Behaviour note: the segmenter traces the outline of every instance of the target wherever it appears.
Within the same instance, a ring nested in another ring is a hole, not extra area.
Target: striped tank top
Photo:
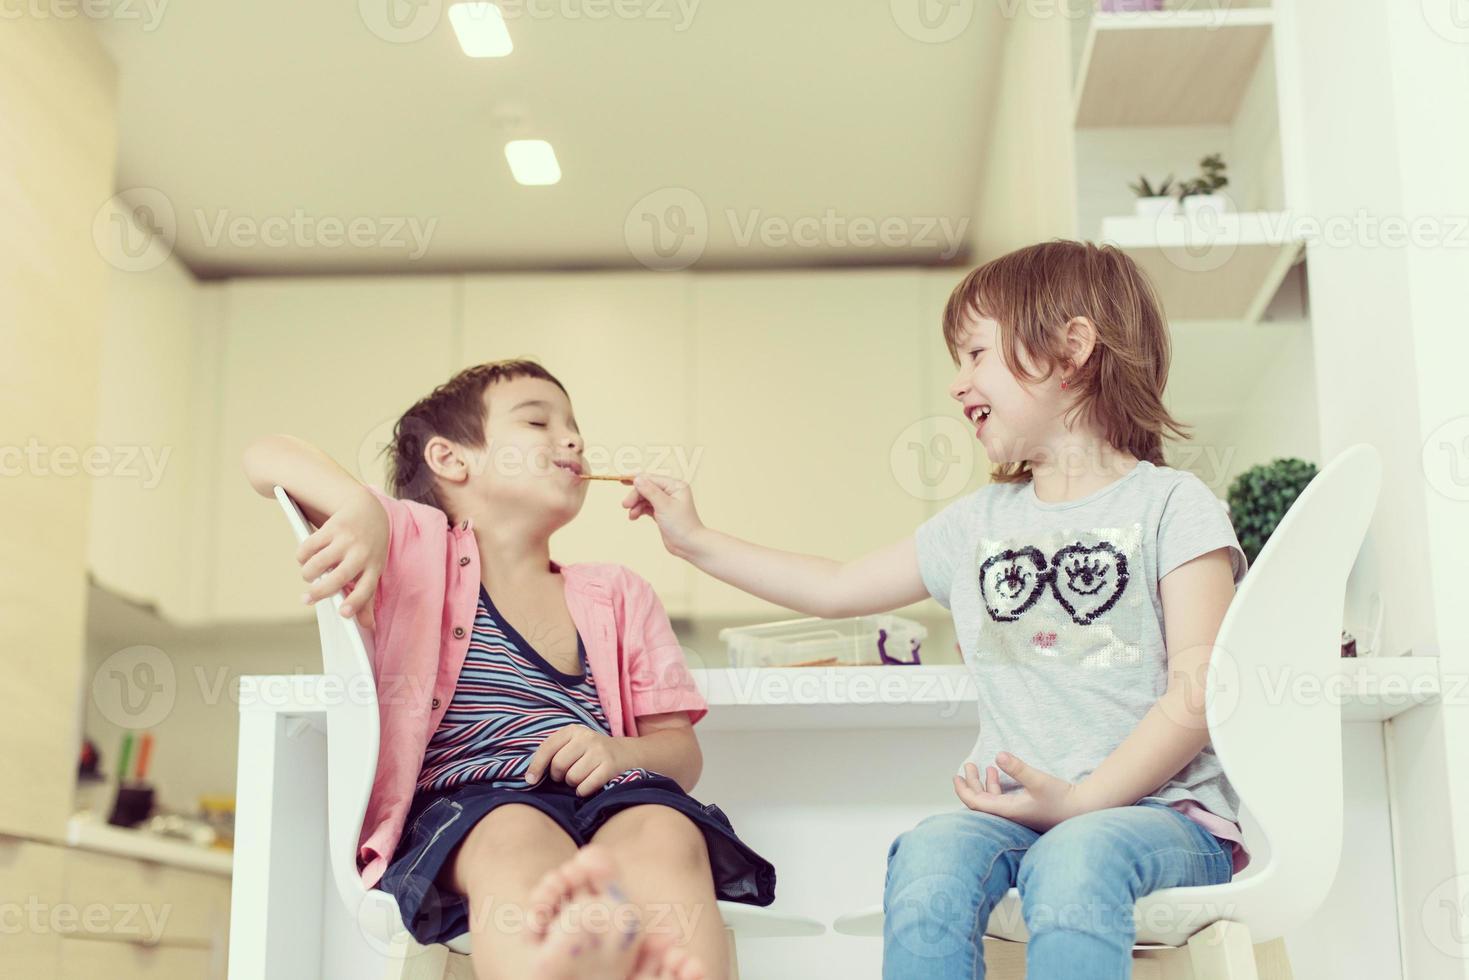
[[[428,745],[417,782],[418,791],[448,789],[469,783],[506,784],[525,789],[524,777],[531,757],[545,738],[564,726],[580,723],[609,736],[610,731],[586,657],[581,635],[577,637],[581,674],[569,675],[554,668],[501,616],[482,584],[468,651],[451,701]]]

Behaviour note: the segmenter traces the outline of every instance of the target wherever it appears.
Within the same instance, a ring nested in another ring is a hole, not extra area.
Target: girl
[[[929,818],[896,839],[889,852],[885,894],[884,976],[891,979],[983,977],[982,941],[990,912],[1012,886],[1018,887],[1028,934],[1027,975],[1038,980],[1129,977],[1135,901],[1157,888],[1225,882],[1247,861],[1237,823],[1238,800],[1213,753],[1199,695],[1215,635],[1247,564],[1222,504],[1196,476],[1163,465],[1162,437],[1183,431],[1161,402],[1169,365],[1169,340],[1161,308],[1139,268],[1117,249],[1060,241],[1023,248],[972,271],[949,297],[942,331],[958,371],[949,389],[995,468],[990,484],[948,506],[905,539],[862,558],[841,562],[766,549],[703,526],[685,483],[642,474],[623,503],[632,519],[651,514],[669,551],[749,593],[810,615],[837,617],[889,611],[931,596],[951,611],[963,656],[976,681],[983,727],[953,786],[965,809]]]
[[[774,869],[739,840],[722,812],[689,797],[703,765],[692,725],[707,713],[662,607],[646,581],[618,564],[558,564],[549,557],[549,537],[578,513],[586,495],[584,443],[562,384],[533,361],[508,361],[469,367],[413,406],[398,422],[390,449],[391,496],[362,485],[320,452],[287,436],[260,439],[246,451],[244,468],[258,493],[283,485],[319,527],[297,551],[310,603],[351,587],[341,611],[374,630],[374,673],[382,716],[381,753],[359,845],[363,883],[394,895],[408,931],[423,945],[469,933],[477,978],[696,980],[726,976],[728,952],[716,897],[767,906],[773,899]]]

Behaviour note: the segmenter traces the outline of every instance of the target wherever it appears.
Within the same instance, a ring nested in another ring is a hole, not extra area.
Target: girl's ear
[[[1064,341],[1068,359],[1074,368],[1079,368],[1086,362],[1096,343],[1097,333],[1095,326],[1088,318],[1079,316],[1067,321]]]

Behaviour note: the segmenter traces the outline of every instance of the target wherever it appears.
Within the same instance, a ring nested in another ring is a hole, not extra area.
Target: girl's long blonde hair
[[[1163,466],[1163,442],[1169,432],[1185,440],[1190,427],[1172,418],[1162,401],[1172,353],[1163,310],[1151,284],[1133,260],[1115,247],[1067,240],[1056,240],[1025,247],[988,262],[969,273],[951,293],[944,313],[944,336],[951,356],[958,362],[958,346],[969,318],[976,314],[997,322],[1001,357],[1015,378],[1031,383],[1047,381],[1066,361],[1066,325],[1076,317],[1086,317],[1096,328],[1096,343],[1085,363],[1068,381],[1077,401],[1064,421],[1069,428],[1077,415],[1118,450]],[[1025,482],[1031,478],[1029,463],[1023,461],[1000,464],[990,473],[993,482]],[[1018,359],[1021,350],[1043,373],[1031,374]]]

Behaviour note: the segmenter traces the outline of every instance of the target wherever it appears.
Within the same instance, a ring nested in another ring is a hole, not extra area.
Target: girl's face
[[[1011,374],[999,349],[1000,337],[998,324],[993,320],[970,313],[956,349],[959,362],[956,376],[948,391],[963,407],[963,411],[992,464],[1024,461],[1033,458],[1036,448],[1048,444],[1063,427],[1061,420],[1064,409],[1059,375],[1035,384],[1023,382]],[[1020,364],[1035,374],[1035,366],[1023,350],[1018,352]]]
[[[487,410],[486,445],[475,462],[482,472],[478,478],[489,501],[495,506],[531,509],[564,522],[578,514],[587,493],[587,484],[579,475],[586,472],[585,447],[568,398],[559,386],[540,378],[520,377],[493,384],[485,392]]]

